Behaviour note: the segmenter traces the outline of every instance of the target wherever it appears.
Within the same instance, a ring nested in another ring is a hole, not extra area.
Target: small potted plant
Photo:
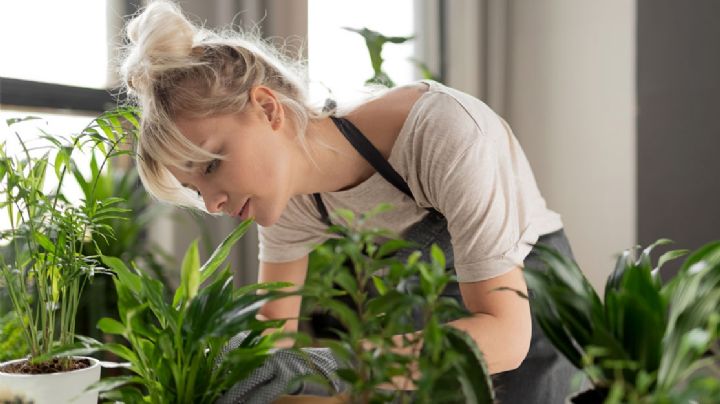
[[[41,135],[42,146],[30,145],[17,133],[21,153],[10,153],[6,140],[0,146],[0,211],[8,216],[10,228],[0,233],[0,239],[9,253],[0,257],[0,278],[9,295],[13,309],[22,324],[22,334],[30,356],[0,363],[0,389],[7,395],[38,403],[76,402],[81,403],[96,403],[98,393],[86,392],[86,387],[99,379],[101,367],[96,359],[65,356],[53,356],[51,352],[59,346],[72,344],[75,338],[75,320],[80,295],[88,279],[106,271],[97,257],[82,255],[83,244],[94,232],[102,230],[102,234],[113,234],[100,221],[124,213],[116,206],[118,199],[98,199],[92,194],[78,203],[70,200],[64,192],[66,184],[72,180],[72,173],[78,154],[88,152],[91,160],[102,168],[108,159],[126,152],[121,146],[127,137],[138,126],[132,109],[119,109],[99,116],[79,134],[61,138],[48,134]],[[54,174],[57,186],[46,186],[46,179]],[[7,122],[9,127],[28,119],[12,119]],[[131,131],[126,131],[123,125],[130,125]]]
[[[525,276],[532,296],[534,315],[552,342],[578,369],[582,369],[593,387],[567,400],[573,403],[624,403],[691,402],[706,403],[717,402],[718,384],[712,380],[718,378],[717,361],[706,355],[718,341],[720,316],[720,242],[710,243],[690,254],[677,274],[666,282],[661,281],[659,269],[667,261],[685,255],[687,251],[671,251],[662,255],[654,267],[650,254],[657,245],[668,244],[670,240],[660,240],[642,251],[637,258],[635,248],[622,253],[613,272],[608,276],[603,302],[575,263],[547,246],[537,246],[549,268],[546,272],[526,267]]]
[[[64,351],[85,354],[101,350],[113,353],[125,361],[130,375],[102,379],[92,387],[99,390],[101,399],[128,402],[177,403],[213,403],[234,384],[261,365],[279,334],[262,335],[263,331],[282,326],[283,321],[258,321],[256,315],[261,306],[268,300],[288,295],[277,290],[290,285],[283,283],[269,283],[255,284],[235,289],[228,267],[221,268],[232,247],[251,225],[251,220],[246,220],[237,227],[215,250],[201,267],[197,242],[193,242],[186,252],[181,271],[181,282],[173,297],[161,282],[138,268],[130,269],[119,258],[103,256],[102,261],[115,273],[114,282],[117,292],[119,321],[104,317],[97,325],[105,334],[121,336],[128,344],[105,343],[86,337],[79,337],[76,346]],[[236,349],[228,350],[227,346],[233,338],[241,333],[246,336]],[[265,293],[255,293],[262,288]]]
[[[441,250],[433,245],[429,257],[422,257],[421,252],[415,251],[403,262],[393,254],[402,249],[411,249],[414,245],[383,229],[368,228],[365,224],[369,217],[390,209],[390,205],[382,204],[370,212],[358,215],[342,209],[335,212],[335,224],[328,229],[336,238],[330,243],[325,243],[318,248],[304,292],[307,302],[304,312],[320,307],[339,320],[340,326],[336,331],[337,339],[324,339],[312,342],[328,346],[342,362],[353,365],[338,370],[338,375],[349,387],[348,392],[335,400],[363,403],[388,402],[444,402],[489,403],[494,399],[492,386],[482,354],[468,335],[443,323],[467,313],[454,300],[440,296],[452,277],[445,269],[445,260]],[[320,402],[318,397],[284,397],[285,402]],[[337,301],[338,296],[348,296],[350,304]]]

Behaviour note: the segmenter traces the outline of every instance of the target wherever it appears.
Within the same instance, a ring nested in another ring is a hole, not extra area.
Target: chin
[[[271,209],[260,212],[253,212],[253,217],[256,223],[261,226],[265,227],[269,227],[275,224],[279,220],[282,215],[287,204],[283,204],[281,208],[277,209]]]

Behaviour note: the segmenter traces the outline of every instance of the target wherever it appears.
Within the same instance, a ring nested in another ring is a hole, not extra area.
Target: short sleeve
[[[538,238],[529,224],[522,200],[518,194],[518,181],[511,157],[508,153],[508,134],[500,118],[484,104],[467,107],[453,99],[454,105],[445,108],[445,114],[427,125],[434,126],[435,136],[444,136],[444,142],[437,144],[430,160],[421,165],[425,184],[424,191],[429,203],[445,216],[452,241],[456,273],[460,282],[474,282],[498,276],[521,264]]]
[[[277,222],[270,227],[258,226],[259,248],[258,259],[263,262],[272,262],[276,263],[296,260],[310,253],[315,247],[330,237],[325,235],[327,226],[322,223],[318,217],[314,216],[306,200],[307,196],[298,196],[290,199],[286,208]]]

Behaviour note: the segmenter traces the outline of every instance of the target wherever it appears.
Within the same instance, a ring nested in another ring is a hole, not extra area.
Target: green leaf
[[[433,262],[437,264],[440,268],[445,269],[446,265],[444,253],[443,253],[442,249],[435,244],[434,243],[431,247],[431,255]]]
[[[366,213],[365,212],[362,216],[363,220],[366,220],[376,216],[379,214],[388,212],[392,210],[393,209],[393,205],[388,203],[381,203],[377,205],[372,209]]]
[[[97,327],[103,332],[107,334],[124,335],[126,331],[124,325],[116,320],[111,318],[106,317],[99,320]]]
[[[665,253],[660,257],[658,261],[657,268],[661,268],[663,266],[668,262],[684,256],[688,254],[690,250],[684,249],[680,249],[682,250],[677,250],[669,251]]]
[[[32,120],[40,120],[43,118],[36,116],[25,116],[27,117],[17,118],[12,118],[6,119],[6,122],[7,126],[11,126],[21,122]]]
[[[230,235],[228,235],[216,249],[208,260],[200,269],[201,276],[200,279],[200,284],[204,283],[217,269],[225,260],[229,254],[232,247],[245,233],[253,222],[250,218],[244,221],[233,230]]]
[[[55,245],[45,234],[38,232],[34,232],[33,234],[34,238],[38,244],[42,246],[45,250],[53,254],[56,250]]]
[[[337,284],[341,286],[343,290],[344,290],[351,294],[355,294],[358,290],[358,286],[357,282],[354,277],[347,272],[343,271],[338,273],[334,279]]]
[[[346,209],[337,209],[330,215],[335,219],[340,218],[344,220],[346,225],[351,225],[355,223],[355,215],[353,211]]]
[[[115,389],[122,386],[126,385],[130,383],[142,383],[142,379],[136,376],[118,376],[116,377],[104,378],[90,385],[85,391],[96,390],[102,392]]]
[[[378,259],[384,258],[393,253],[401,249],[405,248],[409,248],[416,244],[407,241],[398,239],[393,239],[395,240],[390,240],[382,244],[377,251],[374,257]]]
[[[375,287],[379,294],[382,296],[386,294],[388,290],[384,283],[382,279],[376,276],[372,276],[372,280]]]
[[[482,354],[474,341],[469,335],[462,331],[450,326],[444,326],[445,335],[452,350],[458,353],[463,360],[460,364],[456,364],[456,370],[458,371],[460,383],[467,403],[471,403],[486,404],[495,402],[494,392],[488,370]]]
[[[196,296],[200,283],[200,274],[199,270],[200,266],[200,261],[198,247],[198,240],[196,239],[191,244],[187,250],[182,263],[181,276],[181,282],[173,300],[173,306],[177,306],[181,302],[187,302]]]
[[[133,364],[133,366],[141,366],[141,365],[134,351],[121,344],[115,343],[104,343],[101,349],[111,352],[121,358]],[[138,349],[135,345],[133,348],[136,350]],[[147,354],[145,352],[141,351],[143,354]]]

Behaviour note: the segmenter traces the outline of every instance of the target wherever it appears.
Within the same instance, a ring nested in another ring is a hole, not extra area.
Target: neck
[[[329,117],[308,122],[306,139],[307,145],[316,164],[312,162],[297,141],[301,169],[297,170],[297,175],[294,180],[297,185],[295,194],[310,194],[318,192],[332,192],[351,188],[371,176],[374,170],[345,138]]]

